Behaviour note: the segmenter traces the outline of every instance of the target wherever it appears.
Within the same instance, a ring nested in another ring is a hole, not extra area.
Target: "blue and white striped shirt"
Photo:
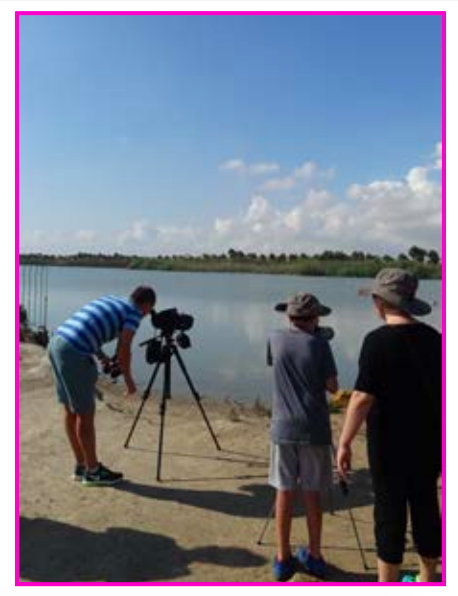
[[[94,354],[98,352],[103,344],[107,343],[118,337],[122,329],[130,329],[135,332],[140,324],[142,317],[142,313],[129,299],[113,296],[106,296],[93,301],[83,307],[57,328],[56,334],[68,341],[75,349],[84,354]]]

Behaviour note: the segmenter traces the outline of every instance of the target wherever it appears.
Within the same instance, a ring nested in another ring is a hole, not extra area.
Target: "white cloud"
[[[334,169],[329,169],[325,170],[320,168],[316,162],[312,161],[308,161],[296,168],[287,176],[279,178],[272,178],[264,182],[260,189],[261,192],[266,192],[270,193],[280,191],[290,191],[294,189],[298,189],[303,190],[311,187],[315,185],[320,186],[333,178],[334,174]]]
[[[244,223],[251,224],[261,223],[262,224],[269,224],[277,215],[274,209],[269,204],[265,198],[260,195],[257,195],[252,198],[246,214],[243,220]]]
[[[227,236],[233,232],[234,228],[234,221],[228,218],[228,219],[216,218],[214,225],[214,229],[217,234],[221,236]]]
[[[294,176],[297,178],[304,178],[308,179],[314,176],[318,172],[318,167],[316,163],[312,161],[308,161],[294,171]]]
[[[271,162],[261,162],[252,164],[248,164],[238,157],[227,161],[220,165],[219,168],[223,170],[231,171],[249,176],[260,176],[273,173],[279,171],[280,167],[278,164]]]
[[[331,203],[333,199],[332,195],[329,191],[325,190],[318,190],[312,189],[307,193],[304,205],[310,212],[321,210]]]
[[[368,243],[372,240],[375,247],[383,241],[388,249],[395,247],[401,248],[415,244],[436,248],[441,245],[442,205],[442,187],[430,178],[431,168],[414,167],[407,174],[404,180],[394,181],[377,181],[364,186],[352,185],[348,192],[351,199],[351,213],[354,217],[350,226],[350,237],[354,236],[351,231],[360,232],[362,241]]]
[[[97,232],[94,230],[91,230],[84,229],[77,231],[75,234],[75,239],[80,242],[84,244],[93,244],[97,239]]]
[[[435,169],[439,169],[442,170],[442,142],[438,142],[436,145],[435,150],[435,166],[434,164]]]
[[[415,167],[409,171],[406,178],[408,186],[418,197],[434,197],[438,185],[429,180],[428,177],[429,172],[427,168],[421,167]]]
[[[149,221],[145,219],[137,220],[131,223],[129,227],[119,232],[116,236],[116,242],[118,246],[122,248],[127,247],[147,246],[157,235],[157,231]]]
[[[248,168],[249,173],[253,175],[260,175],[269,174],[280,170],[280,166],[275,163],[258,163],[250,166]]]
[[[227,217],[215,217],[213,221],[199,228],[191,226],[164,226],[145,219],[133,221],[123,230],[104,234],[89,230],[80,230],[73,232],[48,232],[37,230],[21,236],[21,252],[75,252],[82,250],[109,252],[119,251],[146,255],[187,253],[224,252],[231,248],[248,252],[305,252],[312,254],[326,250],[359,250],[396,254],[415,244],[427,248],[441,247],[442,221],[442,191],[436,171],[441,153],[441,142],[435,148],[435,162],[427,166],[417,165],[407,171],[404,178],[379,180],[363,185],[355,183],[338,195],[323,186],[324,175],[320,176],[321,169],[313,161],[306,162],[290,176],[266,181],[264,192],[257,192],[250,197],[242,210]],[[227,169],[249,168],[240,159],[225,163]],[[286,205],[282,199],[284,189],[291,191],[291,199]]]
[[[227,161],[220,165],[220,169],[223,170],[233,171],[238,172],[243,172],[246,170],[246,166],[242,159],[232,159]]]
[[[291,190],[295,188],[297,183],[295,178],[292,176],[287,176],[289,177],[271,179],[265,182],[260,188],[261,192],[269,192],[284,191]]]
[[[59,254],[89,251],[102,252],[107,244],[107,238],[104,238],[102,234],[93,230],[77,230],[71,231],[49,230],[41,230],[35,229],[21,234],[20,239],[20,252],[32,252],[53,253]]]
[[[258,194],[251,199],[244,215],[231,221],[232,229],[236,230],[240,248],[256,251],[296,251],[314,253],[327,249],[353,250],[358,249],[381,253],[405,251],[407,247],[416,244],[430,248],[438,248],[441,244],[442,216],[442,190],[432,174],[437,164],[433,167],[417,166],[410,169],[402,180],[378,180],[366,185],[352,184],[342,196],[337,196],[318,184],[326,177],[318,174],[331,171],[321,170],[315,163],[310,161],[294,171],[294,176],[266,181],[263,192],[271,193],[269,201],[264,194]],[[274,193],[294,188],[294,183],[302,178],[312,179],[315,185],[302,196],[296,196],[293,204],[281,209],[275,207],[276,198]],[[436,147],[436,156],[440,155],[440,142]]]
[[[291,229],[293,232],[297,232],[301,230],[304,224],[304,211],[299,207],[293,209],[284,216],[284,220],[286,227]]]

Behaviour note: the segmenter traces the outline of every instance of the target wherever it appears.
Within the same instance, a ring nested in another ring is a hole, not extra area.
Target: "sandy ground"
[[[267,484],[269,419],[265,412],[207,398],[202,403],[223,450],[217,450],[193,398],[167,401],[161,482],[156,481],[159,428],[159,396],[153,392],[147,401],[128,448],[124,444],[141,401],[123,397],[122,387],[105,381],[100,384],[104,399],[97,403],[98,455],[107,466],[124,471],[126,480],[117,487],[88,488],[72,480],[73,461],[64,433],[61,410],[55,401],[51,372],[43,348],[22,343],[20,353],[20,573],[21,581],[44,582],[272,582],[271,561],[275,551],[273,520],[268,522],[274,496],[273,490]],[[366,467],[364,435],[355,441],[355,471],[348,498],[342,496],[337,486],[332,492],[333,512],[325,513],[323,540],[325,556],[330,566],[329,581],[355,582],[376,580],[372,530],[371,487]],[[292,535],[293,545],[307,543],[303,512],[299,505]],[[349,506],[356,524],[368,569],[364,567],[350,515]],[[342,419],[340,414],[332,416],[336,439]],[[293,582],[313,582],[313,577],[297,573]],[[404,562],[407,570],[414,560],[410,546]]]

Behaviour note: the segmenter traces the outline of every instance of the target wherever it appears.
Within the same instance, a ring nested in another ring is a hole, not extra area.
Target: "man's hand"
[[[101,350],[99,350],[95,355],[97,359],[103,367],[110,363],[110,358]]]
[[[131,379],[125,379],[126,389],[126,395],[128,396],[132,396],[137,392],[137,388],[135,382]]]
[[[352,393],[347,410],[341,435],[340,437],[336,460],[337,468],[340,475],[345,479],[351,468],[352,453],[350,445],[363,423],[366,419],[375,399],[373,395],[363,392],[354,390]]]
[[[340,477],[346,480],[348,479],[348,473],[351,469],[352,453],[350,445],[339,445],[337,452],[336,461],[338,473]]]

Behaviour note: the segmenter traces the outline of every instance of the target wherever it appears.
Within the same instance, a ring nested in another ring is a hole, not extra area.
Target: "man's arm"
[[[124,377],[124,380],[127,388],[128,394],[132,394],[136,392],[136,386],[131,373],[131,346],[135,331],[128,329],[123,329],[120,334],[117,347],[117,355],[121,371]]]
[[[351,468],[351,460],[352,456],[351,449],[351,443],[365,420],[374,402],[374,396],[368,393],[357,391],[353,391],[347,410],[343,428],[340,438],[337,453],[337,466],[339,474],[344,477]]]

